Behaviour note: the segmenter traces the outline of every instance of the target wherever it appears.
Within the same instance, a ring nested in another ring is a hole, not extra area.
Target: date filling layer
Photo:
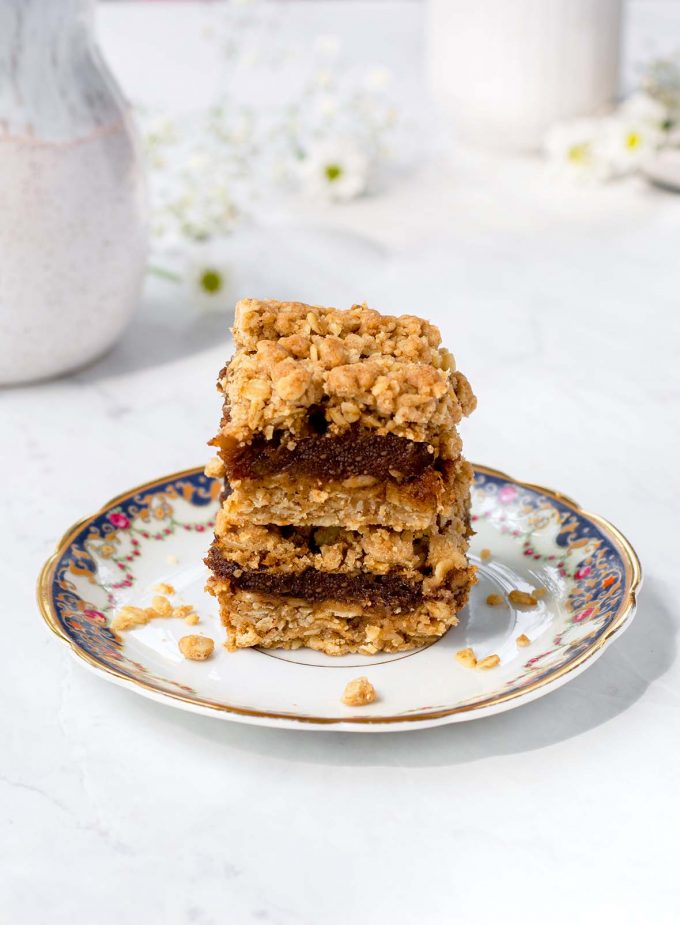
[[[327,482],[340,481],[354,476],[367,475],[379,480],[392,479],[409,481],[420,477],[434,464],[434,456],[427,444],[414,442],[392,434],[378,435],[359,427],[352,427],[340,435],[317,434],[298,439],[292,448],[280,439],[267,440],[259,436],[251,444],[241,445],[218,437],[215,442],[220,448],[220,454],[225,464],[227,477],[231,480],[257,479],[287,472]]]
[[[369,573],[350,574],[323,572],[310,568],[297,573],[284,572],[263,568],[244,570],[235,561],[224,558],[219,550],[213,546],[206,557],[205,562],[217,578],[228,579],[233,589],[296,598],[312,602],[328,600],[359,602],[365,606],[374,606],[404,612],[417,608],[423,601],[422,583],[393,572],[382,575]],[[449,589],[453,589],[457,583],[468,581],[468,569],[454,570],[450,577]]]

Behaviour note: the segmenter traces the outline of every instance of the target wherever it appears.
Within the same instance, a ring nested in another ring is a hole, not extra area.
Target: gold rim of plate
[[[603,517],[585,510],[575,500],[560,492],[535,483],[520,481],[497,469],[473,463],[474,472],[494,476],[554,499],[570,508],[605,532],[617,548],[625,565],[625,588],[619,609],[609,629],[571,662],[532,683],[491,696],[481,701],[449,708],[404,715],[371,717],[354,715],[329,717],[272,712],[227,705],[198,697],[163,690],[143,680],[131,678],[126,674],[102,663],[80,647],[65,632],[58,620],[51,592],[56,565],[74,538],[85,527],[108,510],[132,496],[164,483],[200,474],[204,467],[194,467],[151,480],[122,493],[109,500],[94,513],[82,518],[69,527],[58,543],[55,551],[43,565],[37,580],[37,600],[43,619],[56,636],[68,645],[74,654],[95,669],[117,679],[126,686],[142,688],[157,695],[198,707],[237,715],[321,725],[354,724],[377,725],[428,721],[466,712],[483,710],[529,694],[552,683],[577,669],[607,645],[625,625],[634,612],[642,578],[641,562],[632,545],[619,529]]]

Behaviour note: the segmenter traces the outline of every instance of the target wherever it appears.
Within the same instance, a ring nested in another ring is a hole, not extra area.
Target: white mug
[[[546,130],[557,120],[600,113],[608,108],[616,97],[618,86],[621,14],[622,0],[428,0],[427,59],[430,85],[434,95],[453,120],[454,127],[464,141],[498,150],[529,151],[540,147]]]

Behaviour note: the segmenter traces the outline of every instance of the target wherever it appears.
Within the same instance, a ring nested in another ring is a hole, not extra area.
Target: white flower
[[[232,166],[216,146],[203,146],[179,152],[174,168],[157,177],[154,191],[155,209],[155,224],[161,236],[175,236],[197,241],[223,236],[231,231],[239,215],[239,211],[232,197]]]
[[[641,119],[633,119],[624,115],[611,117],[603,122],[602,153],[611,166],[613,172],[618,175],[624,175],[637,170],[657,151],[664,137],[664,133],[659,123]]]
[[[369,170],[369,160],[356,144],[347,139],[326,139],[312,145],[306,153],[301,165],[300,174],[304,189],[311,196],[333,201],[345,201],[355,198],[365,192],[367,186]]]
[[[162,169],[166,164],[166,150],[177,142],[177,132],[175,124],[169,117],[159,114],[148,115],[141,111],[141,118],[144,143],[148,160],[151,167],[155,169]]]
[[[594,119],[577,119],[557,124],[550,129],[545,139],[545,150],[554,172],[576,180],[587,181],[603,181],[611,175],[611,167],[603,151],[603,121]]]
[[[205,313],[229,313],[234,309],[235,272],[227,257],[229,246],[225,239],[215,239],[210,241],[194,243],[186,247],[184,272],[182,277],[187,300],[199,311]]]

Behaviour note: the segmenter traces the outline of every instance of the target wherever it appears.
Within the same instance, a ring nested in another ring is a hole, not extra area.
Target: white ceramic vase
[[[622,0],[428,0],[427,51],[430,85],[435,96],[452,119],[455,129],[463,140],[498,150],[529,151],[539,147],[549,126],[559,120],[601,112],[614,101],[618,88],[621,10]]]
[[[0,384],[18,383],[58,375],[87,363],[108,350],[123,330],[139,300],[147,253],[146,198],[140,151],[128,110],[95,44],[91,0],[0,0],[0,285]]]

